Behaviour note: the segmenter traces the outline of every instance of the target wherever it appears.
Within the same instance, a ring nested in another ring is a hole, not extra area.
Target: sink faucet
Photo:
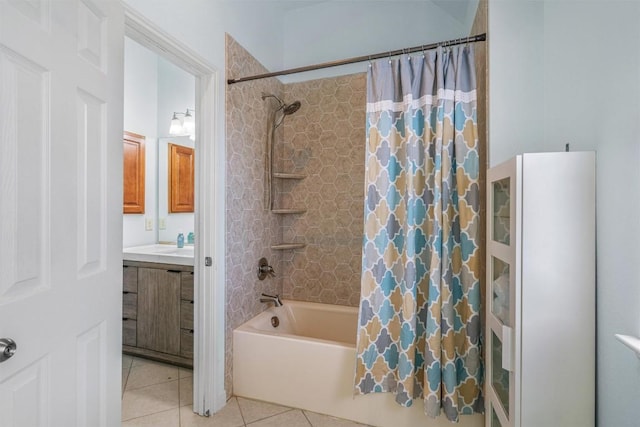
[[[263,293],[261,294],[263,298],[260,298],[260,302],[265,303],[272,302],[274,303],[276,307],[280,307],[284,305],[277,294],[274,296]]]

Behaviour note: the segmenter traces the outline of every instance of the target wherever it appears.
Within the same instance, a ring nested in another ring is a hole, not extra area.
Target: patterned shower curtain
[[[473,49],[467,45],[429,51],[417,56],[375,62],[369,67],[367,85],[367,120],[365,198],[365,221],[361,288],[355,381],[355,393],[392,392],[400,405],[411,406],[414,399],[423,399],[426,414],[434,418],[443,411],[450,421],[457,421],[460,414],[483,412],[481,351],[479,219],[479,170],[476,107],[476,89]]]

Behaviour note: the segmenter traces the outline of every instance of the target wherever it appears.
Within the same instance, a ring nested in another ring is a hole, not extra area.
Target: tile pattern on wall
[[[276,145],[276,169],[285,172],[303,173],[308,177],[301,181],[278,180],[276,200],[279,207],[307,209],[305,214],[283,216],[282,221],[282,237],[284,241],[304,242],[308,245],[303,249],[283,253],[282,265],[283,291],[285,297],[290,299],[343,305],[358,306],[360,295],[361,254],[363,224],[364,181],[365,108],[366,74],[356,74],[285,85],[285,101],[289,103],[298,100],[302,103],[300,110],[284,120],[284,140]]]
[[[225,389],[229,397],[232,393],[232,330],[262,311],[266,306],[258,301],[261,293],[282,294],[280,276],[259,281],[256,272],[259,258],[266,257],[277,273],[281,271],[281,253],[270,248],[273,243],[280,240],[278,218],[264,208],[264,161],[268,108],[274,107],[261,99],[261,92],[273,93],[282,98],[283,84],[274,78],[228,85],[226,89],[226,288]],[[265,68],[231,37],[226,35],[226,73],[228,78],[268,72]]]
[[[488,72],[487,53],[489,40],[474,44],[477,91],[477,121],[479,152],[480,171],[479,182],[481,190],[486,188],[486,172],[488,168],[488,132],[487,125],[488,121],[487,117],[488,113]],[[488,0],[480,0],[476,12],[470,35],[485,33],[488,31]],[[485,251],[485,233],[481,232],[479,239],[479,243],[481,251],[481,270],[480,275],[481,293],[482,301],[485,301],[486,282],[485,278],[486,274]],[[480,191],[480,230],[486,230],[486,191]],[[484,325],[485,313],[485,304],[481,304],[481,318]]]

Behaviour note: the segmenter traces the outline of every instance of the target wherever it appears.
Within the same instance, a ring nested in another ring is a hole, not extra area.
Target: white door
[[[0,363],[0,425],[27,427],[120,426],[121,329],[122,95],[123,10],[119,0],[0,0],[0,338],[12,338],[18,345],[14,356]]]

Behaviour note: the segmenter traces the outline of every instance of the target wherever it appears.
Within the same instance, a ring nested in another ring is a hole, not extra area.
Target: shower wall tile
[[[284,122],[284,140],[279,140],[276,146],[277,169],[284,172],[302,173],[308,175],[303,181],[278,180],[276,203],[283,208],[303,208],[308,211],[304,214],[284,216],[281,221],[282,239],[288,242],[304,242],[308,245],[303,249],[284,252],[282,262],[283,292],[285,297],[291,299],[354,306],[358,305],[360,296],[361,248],[363,227],[364,181],[365,107],[366,74],[351,75],[285,85],[285,102],[301,101],[302,105],[298,112],[286,118]]]
[[[478,129],[479,157],[481,166],[479,179],[480,189],[486,189],[486,172],[488,168],[488,131],[487,127],[488,119],[488,105],[489,101],[488,82],[488,70],[487,53],[489,46],[489,39],[485,42],[474,44],[475,54],[475,62],[477,85],[477,96],[478,100],[477,107]],[[488,0],[480,0],[476,12],[470,35],[486,33],[488,28]],[[481,262],[481,279],[480,277],[482,301],[484,301],[484,296],[486,291],[485,268],[485,233],[481,231],[480,236]],[[482,190],[480,200],[480,224],[481,230],[486,230],[486,192]],[[485,318],[484,314],[485,306],[481,303],[481,317],[484,323]]]
[[[264,208],[264,162],[268,107],[267,101],[261,99],[261,92],[273,93],[281,97],[284,85],[274,78],[226,86],[226,93],[226,303],[225,389],[228,397],[232,395],[232,333],[235,328],[264,310],[265,305],[259,302],[261,292],[282,294],[282,284],[280,278],[268,278],[263,281],[258,280],[256,271],[259,258],[266,257],[277,272],[281,271],[281,253],[270,248],[273,243],[280,240],[280,229],[277,218]],[[227,78],[267,72],[268,71],[231,37],[226,35],[226,72]]]

